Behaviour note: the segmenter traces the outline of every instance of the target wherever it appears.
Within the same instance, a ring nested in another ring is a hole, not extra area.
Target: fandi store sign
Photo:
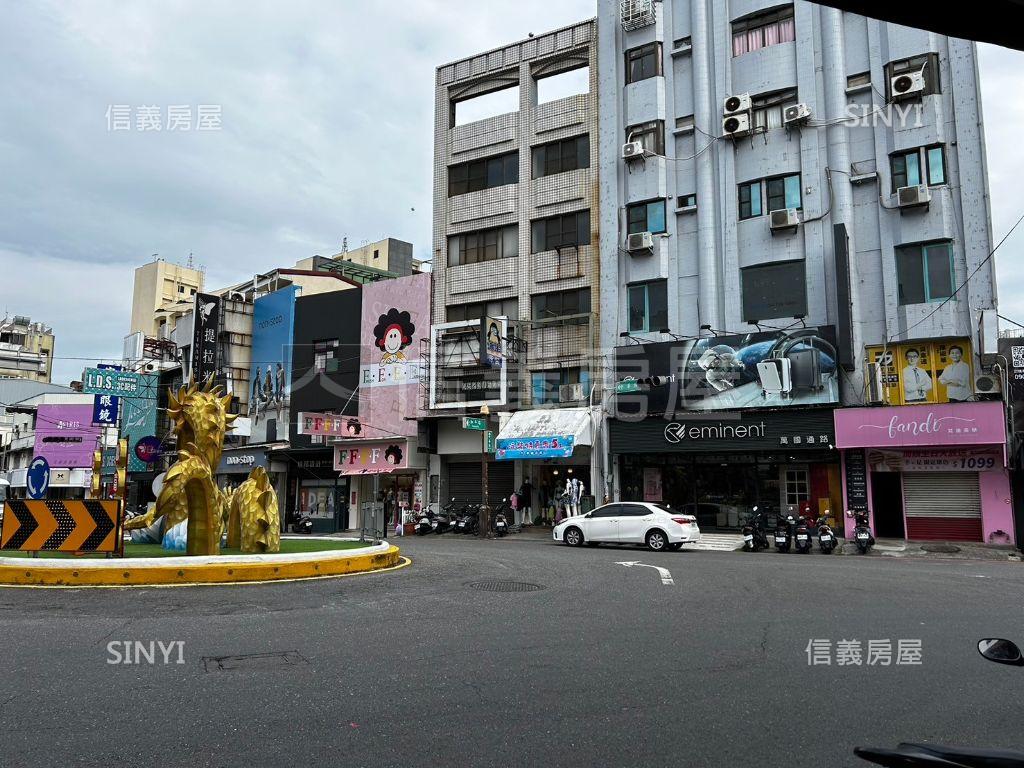
[[[408,467],[409,449],[405,441],[399,442],[349,443],[335,447],[335,471],[345,475],[384,473]]]
[[[1001,402],[979,402],[958,404],[937,404],[933,406],[922,406],[838,409],[834,412],[837,446],[841,448],[867,448],[974,445],[1003,445],[1006,439],[1003,407]]]

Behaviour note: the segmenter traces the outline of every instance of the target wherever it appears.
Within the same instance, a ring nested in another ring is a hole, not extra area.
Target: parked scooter
[[[816,523],[819,547],[820,551],[824,554],[831,554],[837,545],[837,538],[833,529],[829,522],[830,510],[826,509],[821,517],[819,517]]]
[[[866,510],[859,510],[855,512],[847,511],[847,515],[854,518],[855,522],[854,538],[858,549],[861,554],[866,554],[874,544],[875,540],[870,529],[868,514]]]
[[[778,516],[775,531],[774,538],[776,549],[783,554],[789,551],[793,539],[794,529],[796,523],[791,505],[784,516],[781,512]]]
[[[812,526],[809,521],[810,507],[806,507],[803,513],[799,514],[796,520],[795,531],[795,550],[797,553],[804,554],[810,553],[813,544],[812,533]]]
[[[744,543],[743,547],[744,551],[756,551],[769,548],[766,532],[763,513],[758,511],[759,507],[755,504],[743,527],[742,532]]]
[[[426,535],[435,532],[437,528],[438,522],[436,514],[428,507],[418,518],[416,530],[416,535]]]
[[[312,534],[313,530],[313,524],[312,520],[309,516],[297,511],[292,511],[289,515],[290,528],[293,533],[308,534]]]
[[[491,531],[495,537],[502,537],[509,533],[509,524],[505,512],[505,504],[491,515],[490,524]]]
[[[472,504],[468,504],[463,507],[460,515],[457,518],[454,532],[461,534],[469,534],[478,532],[479,518],[479,505]]]
[[[443,507],[437,515],[437,524],[434,533],[441,534],[454,530],[455,524],[455,515],[454,510],[455,500],[453,497],[450,502]]]

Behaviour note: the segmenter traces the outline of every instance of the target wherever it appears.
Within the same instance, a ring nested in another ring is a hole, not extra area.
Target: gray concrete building
[[[440,66],[436,74],[433,258],[433,320],[428,357],[432,370],[425,388],[426,405],[437,423],[437,456],[432,468],[431,502],[454,496],[480,501],[479,436],[466,436],[456,416],[490,408],[495,431],[510,429],[524,439],[532,429],[523,422],[542,420],[554,409],[577,409],[581,425],[589,424],[600,378],[592,368],[592,351],[598,343],[599,269],[597,27],[593,19]],[[529,478],[537,490],[530,503],[535,512],[550,509],[554,486],[575,473],[590,490],[593,431],[587,427],[563,465],[503,459],[500,449],[491,468],[489,495],[496,505]],[[505,362],[483,361],[479,328],[484,317],[496,319],[492,351]],[[507,426],[514,413],[531,412],[534,416],[517,416],[522,428]]]
[[[630,0],[600,5],[601,269],[602,342],[614,347],[623,331],[647,340],[669,339],[659,329],[696,337],[702,326],[734,332],[756,331],[753,321],[784,327],[802,318],[807,325],[835,325],[851,386],[843,388],[845,403],[860,402],[866,347],[895,341],[956,337],[969,338],[977,352],[980,313],[996,307],[991,229],[975,43],[861,17],[803,1]],[[635,308],[630,320],[630,286],[644,286],[654,318]],[[623,146],[639,140],[644,151],[624,160]],[[971,281],[950,301],[939,305],[971,275]],[[653,234],[635,239],[630,249],[629,232]]]

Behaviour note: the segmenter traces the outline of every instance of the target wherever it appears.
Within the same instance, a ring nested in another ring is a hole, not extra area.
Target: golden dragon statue
[[[277,496],[264,469],[257,466],[237,489],[226,493],[217,487],[214,476],[222,454],[224,438],[237,416],[228,412],[233,396],[212,384],[212,376],[202,387],[192,382],[169,395],[168,415],[172,421],[179,448],[177,461],[166,473],[163,486],[153,509],[145,515],[129,520],[126,529],[146,528],[161,517],[165,518],[163,532],[187,520],[187,555],[214,555],[219,553],[221,538],[227,526],[228,546],[246,552],[275,552],[280,550],[280,528]]]

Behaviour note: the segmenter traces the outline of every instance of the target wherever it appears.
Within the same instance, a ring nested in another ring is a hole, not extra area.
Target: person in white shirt
[[[964,402],[970,400],[973,394],[973,390],[971,378],[971,372],[969,364],[963,361],[963,349],[957,345],[949,348],[949,356],[952,362],[948,364],[939,376],[939,380],[946,388],[948,400],[952,402]]]
[[[906,351],[905,356],[907,363],[902,372],[902,376],[904,392],[904,402],[909,403],[916,403],[925,402],[933,385],[931,378],[928,372],[921,370],[918,366],[920,358],[919,352],[913,348]]]

